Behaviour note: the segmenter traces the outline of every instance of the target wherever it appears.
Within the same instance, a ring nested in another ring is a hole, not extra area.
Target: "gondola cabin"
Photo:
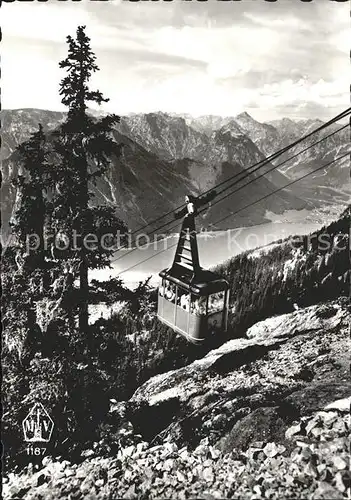
[[[227,330],[229,295],[229,285],[227,281],[214,273],[200,267],[193,211],[189,211],[184,220],[173,264],[170,268],[159,272],[163,282],[159,288],[158,301],[158,318],[164,323],[193,343],[201,343],[216,335]]]
[[[161,321],[194,343],[199,343],[227,329],[228,302],[229,296],[228,283],[209,271],[203,270],[194,280],[187,276],[175,276],[170,274],[167,269],[159,273],[162,278],[162,284],[159,289],[158,306],[158,316]]]

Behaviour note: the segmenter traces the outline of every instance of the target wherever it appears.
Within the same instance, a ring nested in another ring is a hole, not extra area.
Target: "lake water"
[[[285,238],[292,235],[299,235],[308,234],[324,225],[320,222],[298,222],[272,222],[260,225],[217,232],[198,234],[198,242],[201,267],[210,268],[244,251],[269,244],[276,240]],[[133,288],[141,281],[152,275],[152,284],[157,285],[159,281],[158,274],[160,270],[169,267],[172,263],[179,235],[173,235],[164,240],[152,243],[145,247],[131,250],[124,249],[117,252],[113,258],[112,269],[97,270],[90,273],[90,279],[107,280],[109,276],[114,277],[120,276],[128,287]]]

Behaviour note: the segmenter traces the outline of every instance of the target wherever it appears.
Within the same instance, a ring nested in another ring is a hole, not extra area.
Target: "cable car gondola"
[[[198,208],[208,202],[214,197],[215,192],[195,200],[191,195],[186,197],[186,207],[175,214],[175,218],[184,217],[173,263],[171,267],[160,272],[162,282],[158,292],[158,317],[160,321],[185,337],[188,341],[199,344],[207,340],[212,336],[227,330],[229,295],[229,284],[226,280],[214,273],[201,267],[199,261],[199,255],[196,236],[195,219]]]

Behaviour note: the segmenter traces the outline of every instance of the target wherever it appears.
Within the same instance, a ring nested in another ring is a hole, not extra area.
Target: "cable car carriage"
[[[176,219],[185,215],[173,263],[171,267],[160,272],[162,283],[159,288],[158,301],[158,317],[160,321],[185,337],[188,341],[199,344],[205,341],[214,335],[227,330],[229,295],[229,285],[227,281],[216,274],[201,267],[199,261],[199,254],[196,236],[195,219],[198,207],[209,201],[214,196],[212,195],[194,200],[190,197],[186,197],[187,206],[175,215]]]

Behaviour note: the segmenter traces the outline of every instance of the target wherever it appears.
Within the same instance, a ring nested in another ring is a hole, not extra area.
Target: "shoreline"
[[[227,234],[232,231],[241,231],[256,227],[261,227],[267,224],[319,224],[323,225],[328,224],[334,220],[347,206],[347,204],[343,205],[336,204],[332,206],[329,205],[321,208],[296,210],[285,210],[281,215],[267,210],[264,216],[267,220],[260,223],[250,225],[234,227],[226,229],[204,231],[200,230],[197,233],[197,238],[200,240],[209,236],[213,236],[216,237]],[[119,251],[145,250],[156,243],[160,244],[174,238],[178,238],[179,232],[174,232],[161,239],[152,241],[146,245],[139,248],[135,245],[130,247],[122,247],[116,251],[114,255]]]

